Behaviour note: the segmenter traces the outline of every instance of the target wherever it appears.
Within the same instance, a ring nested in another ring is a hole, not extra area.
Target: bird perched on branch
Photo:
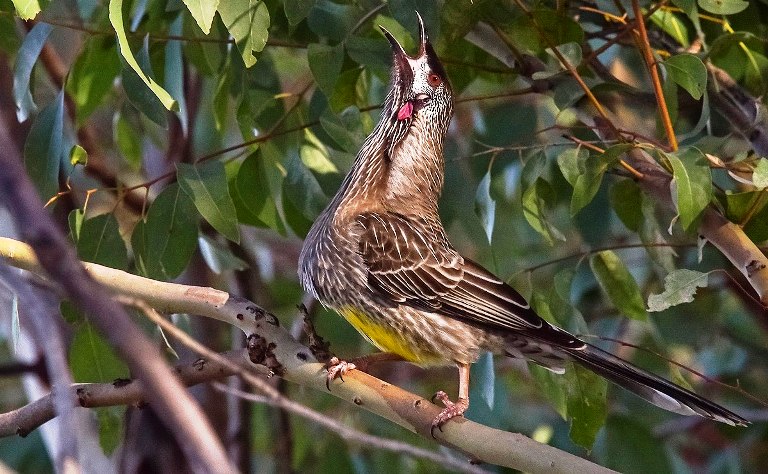
[[[303,287],[325,305],[335,310],[384,353],[424,366],[456,364],[459,371],[458,399],[454,402],[443,391],[435,394],[445,407],[433,422],[433,429],[464,413],[469,405],[469,366],[485,351],[533,361],[553,371],[563,373],[567,360],[580,364],[662,408],[685,415],[697,415],[733,425],[746,425],[746,419],[673,383],[645,371],[544,321],[513,288],[470,259],[464,257],[450,244],[438,214],[438,200],[444,183],[444,139],[453,114],[453,93],[445,71],[429,41],[419,15],[420,41],[418,53],[411,57],[385,28],[381,28],[392,48],[394,57],[390,85],[378,124],[365,141],[338,193],[312,226],[301,251],[299,272]],[[330,379],[354,367],[342,361],[328,368]]]

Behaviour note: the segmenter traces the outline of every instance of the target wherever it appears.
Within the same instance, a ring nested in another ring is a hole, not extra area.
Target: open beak
[[[413,57],[407,54],[402,46],[393,36],[390,32],[380,25],[379,27],[389,42],[392,48],[395,71],[395,78],[397,86],[406,91],[410,88],[413,82],[413,71],[409,61],[422,57],[424,54],[434,53],[428,39],[424,26],[422,18],[416,11],[419,27],[420,44],[417,56]],[[408,119],[429,100],[429,96],[425,94],[419,94],[416,96],[406,100],[398,110],[397,115],[397,120],[400,121]]]

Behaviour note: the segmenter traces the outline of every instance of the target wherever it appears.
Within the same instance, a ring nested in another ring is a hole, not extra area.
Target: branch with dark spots
[[[316,331],[308,313],[306,306],[303,303],[297,306],[297,307],[302,314],[303,320],[303,329],[308,338],[308,347],[317,360],[324,363],[329,361],[333,355],[330,350],[330,343],[324,340]]]
[[[282,376],[286,373],[284,368],[277,359],[274,352],[276,345],[274,342],[269,342],[263,337],[256,334],[250,334],[247,339],[247,347],[249,359],[252,363],[265,366],[270,370],[270,375],[275,375]]]

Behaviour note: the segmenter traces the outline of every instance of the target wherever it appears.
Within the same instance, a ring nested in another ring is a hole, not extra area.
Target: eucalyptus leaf
[[[220,0],[183,0],[189,11],[199,27],[206,35],[210,33],[210,29]]]
[[[24,162],[29,175],[44,202],[48,200],[55,195],[59,189],[59,175],[61,164],[61,152],[63,135],[64,94],[62,90],[52,102],[42,109],[35,119],[27,137],[24,148]]]
[[[53,27],[49,24],[40,22],[36,24],[26,35],[18,52],[14,66],[13,77],[13,95],[16,106],[17,119],[21,122],[25,121],[36,109],[30,90],[30,85],[32,70]],[[31,7],[38,4],[32,0],[21,7],[30,13],[36,9]],[[20,2],[16,4],[17,10],[22,18],[27,19],[34,17],[39,10],[39,5],[30,18],[19,12]]]
[[[669,161],[673,170],[674,193],[680,222],[684,229],[689,230],[701,213],[709,204],[712,198],[712,178],[709,163],[701,152],[695,148],[691,148],[675,153],[666,154],[657,150],[657,152],[665,156]]]
[[[686,269],[678,269],[667,275],[664,282],[665,290],[660,294],[654,294],[649,296],[648,301],[648,311],[656,312],[665,310],[676,305],[693,301],[694,296],[698,288],[702,288],[707,286],[709,273],[704,273]]]
[[[633,319],[643,320],[647,319],[644,303],[639,287],[622,260],[613,251],[602,251],[592,256],[590,260],[590,266],[600,286],[613,304],[621,313]]]
[[[244,63],[248,68],[256,64],[257,56],[253,53],[258,53],[263,50],[269,35],[270,17],[266,4],[262,1],[256,0],[230,1],[225,0],[219,4],[218,11],[227,29],[235,40],[237,48],[240,52]]]
[[[183,163],[177,163],[177,178],[180,187],[194,203],[195,206],[202,216],[218,231],[227,238],[238,244],[240,239],[235,207],[229,192],[224,165],[218,161],[210,161],[203,164],[194,165]]]
[[[666,70],[674,82],[687,91],[694,99],[699,100],[706,91],[708,74],[705,65],[697,56],[686,53],[672,56],[663,62]]]

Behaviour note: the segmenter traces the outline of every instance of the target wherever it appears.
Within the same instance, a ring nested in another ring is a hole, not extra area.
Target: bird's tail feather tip
[[[650,373],[622,359],[592,345],[588,345],[583,349],[568,351],[574,360],[579,363],[655,405],[666,410],[683,415],[696,415],[733,426],[747,426],[751,422],[722,406],[715,403],[665,379]]]

